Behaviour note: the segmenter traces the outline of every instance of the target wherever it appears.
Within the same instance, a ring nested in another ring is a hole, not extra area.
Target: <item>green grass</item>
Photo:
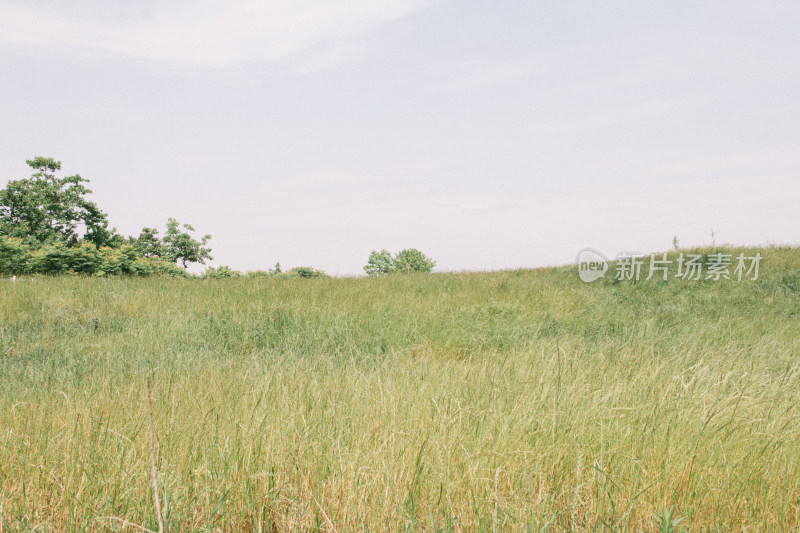
[[[156,530],[150,471],[145,377],[152,374],[158,474],[167,531],[508,531],[656,531],[659,516],[682,520],[675,530],[792,531],[800,526],[800,249],[768,248],[758,281],[580,283],[575,267],[486,273],[400,275],[377,279],[234,279],[228,280],[41,278],[0,283],[0,531],[134,531],[104,517],[117,517]]]

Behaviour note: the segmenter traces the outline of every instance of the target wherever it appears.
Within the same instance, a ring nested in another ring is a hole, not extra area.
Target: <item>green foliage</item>
[[[250,278],[266,277],[283,278],[313,278],[328,277],[324,271],[310,267],[304,266],[294,267],[287,271],[281,271],[280,263],[276,263],[274,268],[267,271],[262,270],[248,271],[245,275]]]
[[[61,169],[61,162],[45,157],[37,157],[26,162],[36,172],[28,179],[10,181],[0,193],[0,275],[71,273],[102,276],[123,274],[130,275],[166,274],[172,276],[186,276],[186,271],[174,265],[179,261],[185,268],[188,263],[202,263],[211,258],[211,250],[206,244],[211,237],[207,234],[198,241],[187,232],[195,230],[188,224],[180,225],[175,219],[169,218],[166,235],[159,241],[157,229],[145,227],[138,237],[124,238],[108,227],[107,215],[93,202],[86,198],[92,192],[84,186],[89,181],[79,176],[57,177],[55,173]]]
[[[108,229],[107,215],[93,202],[85,198],[92,192],[83,185],[89,181],[77,175],[58,178],[55,174],[61,167],[61,163],[51,158],[37,157],[26,162],[35,171],[30,179],[12,180],[0,193],[0,235],[19,238],[27,244],[35,246],[56,243],[73,246],[82,240],[101,246],[111,244],[114,240],[115,231]]]
[[[233,278],[237,278],[242,276],[241,272],[233,270],[227,266],[221,266],[217,268],[209,267],[204,271],[201,277],[205,279],[214,279]]]
[[[68,247],[59,242],[38,250],[34,255],[34,266],[35,272],[46,273],[69,272],[83,274],[92,274],[101,269],[102,259],[100,252],[94,244],[88,243],[81,243],[72,247]]]
[[[140,256],[151,258],[161,258],[172,263],[181,263],[184,268],[190,263],[196,263],[205,264],[206,259],[211,259],[211,249],[206,245],[211,236],[206,234],[199,240],[195,239],[189,232],[193,232],[194,228],[188,224],[181,224],[173,218],[169,218],[166,227],[166,232],[163,238],[159,239],[157,229],[148,227],[143,228],[138,237],[131,237],[127,240],[135,249]]]
[[[664,508],[660,511],[654,511],[654,517],[656,524],[656,531],[659,533],[685,533],[685,530],[679,530],[678,526],[684,519],[684,517],[675,517],[675,511],[671,508]]]
[[[379,252],[374,250],[370,254],[367,264],[364,267],[365,272],[370,276],[383,275],[394,271],[394,261],[389,250],[384,249]]]
[[[138,258],[130,264],[130,274],[140,276],[153,276],[155,275],[173,277],[187,277],[189,274],[183,269],[172,263],[154,258]]]
[[[263,278],[269,277],[272,275],[270,271],[260,270],[257,270],[253,271],[247,271],[245,274],[246,277],[251,278],[258,278],[265,277]]]
[[[431,259],[424,255],[420,250],[411,248],[400,251],[394,258],[394,266],[396,271],[401,272],[431,272],[436,263]]]
[[[11,275],[27,273],[29,270],[28,262],[30,257],[30,249],[22,243],[21,239],[17,238],[5,238],[0,235],[0,275]]]
[[[405,249],[399,252],[393,257],[389,251],[384,249],[379,252],[373,250],[370,254],[367,264],[364,267],[365,272],[371,276],[383,275],[394,272],[431,272],[436,262],[424,255],[419,249]]]
[[[157,258],[141,257],[132,245],[125,244],[116,248],[106,247],[98,247],[90,242],[81,242],[74,246],[68,246],[59,242],[36,247],[26,245],[21,239],[0,237],[0,275],[47,274],[59,274],[63,273],[102,276],[115,275],[131,275],[142,276],[159,274],[173,276],[187,276],[186,271],[172,264]]]
[[[154,228],[144,227],[137,238],[130,237],[129,241],[136,250],[139,255],[143,257],[162,257],[164,254],[164,245],[158,237],[158,230]]]
[[[285,272],[280,272],[273,274],[277,277],[282,278],[290,278],[294,277],[305,278],[314,278],[327,277],[327,275],[324,271],[306,266],[297,266],[299,267],[294,267]]]
[[[189,263],[197,263],[204,264],[206,259],[213,259],[211,256],[211,249],[205,245],[211,239],[211,235],[204,235],[199,241],[193,238],[189,232],[195,231],[191,225],[187,224],[180,225],[177,220],[173,218],[168,218],[166,234],[162,240],[163,246],[163,257],[167,260],[174,263],[181,262],[184,267]]]

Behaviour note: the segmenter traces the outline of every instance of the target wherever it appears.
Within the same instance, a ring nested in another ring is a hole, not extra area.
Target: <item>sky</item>
[[[24,161],[40,154],[62,160],[64,172],[89,178],[94,198],[120,233],[134,236],[145,226],[164,228],[168,216],[193,225],[200,235],[210,233],[215,265],[250,270],[309,265],[336,275],[360,274],[371,250],[418,248],[437,261],[437,271],[484,270],[572,263],[585,246],[612,257],[623,251],[653,252],[669,249],[675,235],[682,246],[718,244],[800,244],[800,3],[788,1],[642,1],[297,0],[0,0],[0,184],[31,175]]]

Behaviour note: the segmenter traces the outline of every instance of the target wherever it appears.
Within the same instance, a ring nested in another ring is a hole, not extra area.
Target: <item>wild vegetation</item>
[[[212,235],[204,235],[198,240],[191,235],[196,230],[189,224],[180,224],[175,218],[168,218],[165,234],[161,238],[157,229],[145,226],[137,237],[125,237],[109,226],[108,214],[88,198],[92,191],[84,186],[90,181],[78,175],[60,177],[55,174],[61,170],[61,162],[49,157],[36,157],[26,162],[34,172],[30,178],[10,181],[0,192],[0,275],[12,276],[34,274],[76,274],[102,277],[118,275],[146,276],[157,275],[210,278],[255,277],[267,276],[313,278],[326,276],[325,271],[307,266],[297,266],[283,272],[278,262],[273,269],[242,273],[227,266],[209,267],[198,277],[185,270],[192,263],[203,264],[212,258],[208,242]],[[430,272],[436,263],[417,249],[404,249],[393,257],[388,251],[372,252],[365,270],[370,276],[394,272]]]
[[[192,237],[193,227],[169,217],[163,239],[158,237],[158,229],[144,227],[138,237],[122,237],[115,229],[109,227],[108,215],[94,202],[89,199],[91,192],[85,185],[90,181],[78,175],[59,177],[56,173],[61,170],[61,162],[48,157],[36,157],[26,162],[34,172],[30,178],[9,181],[4,189],[0,190],[0,275],[49,274],[72,273],[101,276],[116,275],[160,275],[185,276],[187,263],[203,263],[211,257],[211,249],[206,245],[211,235],[205,235],[199,240]],[[183,268],[176,267],[179,262]]]
[[[157,523],[151,480],[146,376],[151,375],[156,471],[166,531],[554,531],[792,531],[800,526],[800,249],[767,248],[757,281],[662,280],[581,283],[575,267],[476,273],[304,279],[263,276],[197,281],[165,277],[52,277],[0,282],[0,529],[4,531],[133,531],[122,520],[156,531]]]
[[[388,250],[384,249],[379,252],[374,250],[370,254],[367,265],[363,267],[367,275],[373,276],[401,272],[405,273],[414,272],[431,272],[437,263],[419,250],[411,248],[402,250],[393,256]]]

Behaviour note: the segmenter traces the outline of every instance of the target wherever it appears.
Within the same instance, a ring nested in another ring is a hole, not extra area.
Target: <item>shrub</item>
[[[159,275],[164,275],[172,277],[190,277],[186,270],[172,263],[154,258],[143,257],[145,258],[138,258],[130,266],[132,275],[144,276]]]
[[[436,263],[431,259],[424,255],[419,249],[405,249],[401,251],[395,256],[394,263],[395,271],[402,272],[409,272],[413,271],[420,272],[431,272]]]
[[[30,267],[28,264],[30,256],[29,250],[22,242],[20,238],[8,238],[0,237],[0,274],[9,275],[13,275],[26,274],[30,272]]]
[[[436,262],[423,254],[420,250],[411,248],[402,250],[392,257],[389,251],[384,249],[379,252],[373,250],[370,254],[367,264],[364,267],[365,272],[371,276],[382,275],[394,272],[431,272]]]
[[[312,278],[327,277],[327,274],[321,270],[306,266],[298,266],[300,267],[295,267],[285,272],[275,274],[276,277],[287,278]]]
[[[201,277],[205,279],[211,279],[232,278],[239,277],[242,275],[240,272],[233,270],[227,266],[221,266],[217,268],[208,267]]]
[[[187,276],[185,270],[171,263],[155,258],[140,258],[135,248],[130,245],[123,245],[118,248],[104,247],[98,248],[94,243],[84,242],[70,248],[62,243],[54,243],[35,248],[24,244],[20,239],[0,237],[0,274],[5,275],[75,273],[86,275],[104,276],[109,275],[134,275],[145,276],[152,275]]]
[[[262,270],[257,270],[255,271],[247,271],[245,275],[249,278],[252,278],[267,277],[271,276],[270,272]]]

